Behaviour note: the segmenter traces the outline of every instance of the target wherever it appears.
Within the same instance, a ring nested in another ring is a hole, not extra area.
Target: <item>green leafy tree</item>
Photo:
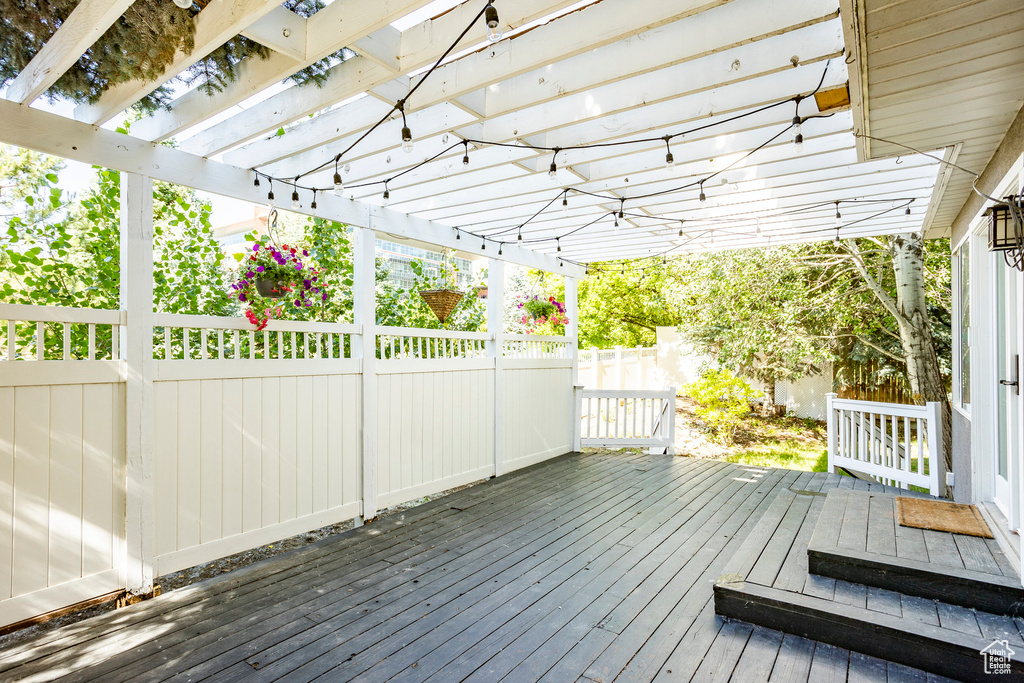
[[[666,289],[670,282],[669,268],[661,261],[650,261],[641,268],[630,262],[612,262],[600,264],[590,276],[580,280],[578,288],[579,326],[580,348],[610,348],[616,346],[653,346],[657,339],[656,330],[657,326],[674,326],[680,322],[680,315],[666,297]]]

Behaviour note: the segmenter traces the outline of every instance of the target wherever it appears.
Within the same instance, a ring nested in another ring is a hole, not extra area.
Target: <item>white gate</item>
[[[576,387],[576,421],[575,448],[588,447],[649,447],[653,449],[664,449],[664,453],[673,453],[676,392],[674,387],[664,391],[592,390]]]

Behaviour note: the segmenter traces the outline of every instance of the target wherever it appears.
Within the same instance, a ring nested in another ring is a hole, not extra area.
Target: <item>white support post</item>
[[[120,305],[126,312],[126,331],[121,337],[121,355],[126,367],[126,484],[124,584],[131,595],[146,596],[152,594],[154,581],[154,556],[155,494],[154,461],[153,334],[153,199],[151,178],[131,173],[121,173],[120,258]]]
[[[375,287],[376,265],[376,232],[367,229],[354,228],[353,247],[354,281],[353,286],[354,324],[362,326],[362,334],[352,336],[353,357],[362,361],[362,519],[357,521],[357,525],[363,520],[372,520],[378,513],[376,440],[377,406],[376,311]]]
[[[488,296],[487,300],[488,330],[491,335],[488,351],[488,355],[494,358],[494,442],[493,446],[494,468],[494,477],[501,476],[504,472],[504,434],[505,420],[504,397],[505,362],[503,353],[505,338],[504,315],[506,280],[504,262],[494,259],[488,259]]]
[[[675,435],[675,421],[677,394],[678,390],[676,386],[669,387],[670,397],[668,404],[668,417],[666,424],[667,434],[666,434],[668,445],[666,450],[666,454],[675,455],[674,441]]]
[[[829,473],[835,473],[834,460],[836,456],[838,447],[838,435],[837,428],[838,426],[833,406],[833,402],[839,395],[835,393],[826,393],[827,439],[827,451],[828,469]]]
[[[578,279],[567,275],[564,279],[565,305],[566,316],[569,321],[565,329],[565,333],[568,343],[568,352],[571,363],[571,385],[573,389],[570,395],[571,404],[569,413],[573,423],[571,431],[574,452],[579,452],[580,448],[580,422],[578,408],[581,409],[581,399],[577,402],[577,396],[579,380],[578,364],[579,328]],[[596,350],[592,356],[596,361]]]
[[[928,402],[926,406],[927,410],[927,421],[930,492],[932,496],[941,497],[945,494],[945,467],[942,437],[943,431],[941,422],[942,418],[941,404],[937,402]]]

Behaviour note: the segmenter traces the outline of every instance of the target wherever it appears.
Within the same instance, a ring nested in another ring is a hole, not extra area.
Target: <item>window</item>
[[[971,399],[970,372],[971,364],[969,339],[970,335],[970,240],[968,238],[954,256],[954,265],[956,272],[957,288],[956,292],[959,330],[957,346],[958,350],[959,406],[969,412]]]

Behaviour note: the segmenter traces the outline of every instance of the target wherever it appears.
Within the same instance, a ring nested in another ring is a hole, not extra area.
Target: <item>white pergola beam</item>
[[[96,103],[78,105],[74,111],[75,119],[92,124],[103,124],[219,47],[276,7],[273,0],[212,0],[194,19],[195,26],[194,49],[188,53],[179,51],[160,77],[152,81],[139,80],[120,84],[107,89]]]
[[[7,98],[20,104],[30,105],[56,82],[125,12],[135,0],[81,0],[55,33],[10,84],[6,94]]]
[[[305,59],[307,38],[307,19],[294,12],[287,9],[279,6],[246,28],[241,35],[299,62]]]
[[[193,89],[173,102],[168,110],[160,111],[141,121],[133,127],[133,135],[147,140],[162,141],[241,102],[365,36],[388,25],[409,12],[427,4],[430,0],[376,0],[372,2],[334,2],[307,20],[305,58],[299,61],[279,53],[272,53],[268,59],[246,59],[237,64],[235,78],[218,93],[210,96],[198,89]]]
[[[164,181],[258,204],[266,202],[266,187],[256,188],[250,171],[192,155],[182,151],[74,121],[55,114],[20,106],[7,100],[0,100],[0,117],[6,124],[0,128],[0,141],[44,153],[116,170],[145,175]],[[465,249],[465,243],[455,239],[455,231],[450,227],[403,214],[397,211],[340,198],[326,193],[318,197],[318,211],[312,212],[306,204],[296,212],[455,249]],[[503,260],[552,272],[576,273],[579,269],[558,259],[512,245],[504,250]]]
[[[350,47],[363,54],[334,67],[326,84],[319,88],[314,85],[292,88],[252,107],[245,114],[215,125],[182,143],[182,149],[205,156],[210,156],[251,138],[276,130],[280,127],[367,91],[373,90],[435,61],[447,46],[440,47],[446,38],[449,42],[456,38],[482,8],[476,2],[466,2],[437,18],[423,22],[401,33],[396,67],[390,55],[395,38],[393,27],[385,26],[352,41]],[[503,22],[519,25],[540,18],[571,4],[565,0],[519,0],[513,6],[501,8]],[[460,48],[469,47],[486,40],[486,27],[481,23],[475,24],[459,44]],[[213,99],[233,101],[214,104],[213,108],[220,111],[237,102],[221,93]],[[408,84],[405,78],[401,92],[391,102],[407,93]],[[290,74],[283,74],[278,81]]]

